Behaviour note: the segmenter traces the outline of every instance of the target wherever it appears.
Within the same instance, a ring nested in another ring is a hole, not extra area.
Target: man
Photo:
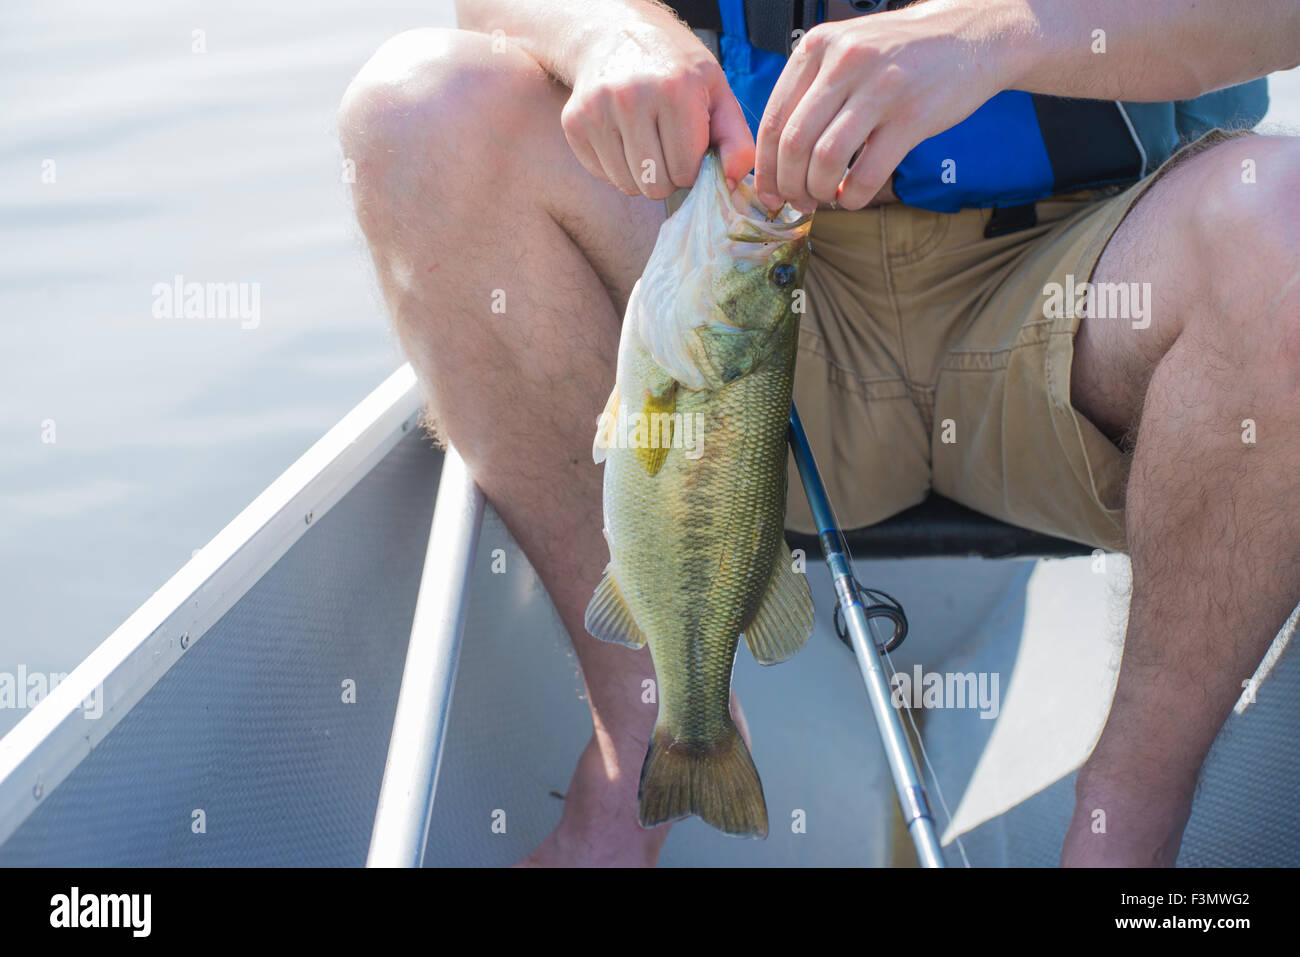
[[[589,460],[593,426],[612,383],[621,316],[674,190],[691,185],[706,147],[718,148],[731,181],[753,168],[761,195],[816,214],[795,394],[845,525],[868,525],[936,490],[1009,521],[1130,553],[1133,588],[1124,658],[1108,722],[1076,781],[1076,809],[1061,851],[1065,865],[1170,865],[1176,857],[1203,757],[1300,589],[1300,144],[1286,137],[1211,135],[1152,174],[1181,132],[1174,120],[1203,111],[1207,126],[1252,123],[1260,110],[1240,88],[1221,102],[1203,96],[1300,62],[1300,5],[1291,0],[1204,4],[1189,0],[938,0],[813,27],[786,61],[748,42],[738,0],[726,0],[722,58],[742,99],[767,95],[752,80],[779,59],[755,137],[718,61],[670,11],[644,0],[461,0],[460,31],[416,30],[389,40],[355,78],[340,109],[344,154],[356,163],[355,201],[394,320],[442,435],[455,444],[542,578],[572,638],[589,692],[594,734],[578,762],[560,824],[528,859],[535,864],[654,864],[667,832],[636,824],[636,785],[653,717],[639,700],[649,657],[586,636],[582,615],[607,559],[600,532],[600,472]],[[1061,196],[1070,163],[1104,153],[1100,133],[1049,120],[1053,96],[1118,102],[1138,160],[1109,179],[1146,177],[1118,195],[1095,170]],[[1005,91],[1033,97],[1043,145],[998,151],[1005,116],[952,157],[924,151]],[[1088,280],[1113,293],[1110,312],[1064,301]],[[889,448],[888,457],[830,438],[832,432]],[[791,496],[789,524],[809,527],[800,497]],[[1050,174],[1017,169],[1040,148]],[[1056,136],[1099,146],[1051,149]],[[1104,835],[1090,827],[1098,809],[1107,815]],[[1165,120],[1136,122],[1148,104]]]

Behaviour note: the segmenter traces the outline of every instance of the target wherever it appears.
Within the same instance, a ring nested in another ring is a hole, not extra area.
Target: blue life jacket
[[[1059,98],[1012,90],[998,93],[962,122],[924,141],[906,155],[894,173],[893,192],[906,204],[939,212],[955,212],[963,208],[1021,205],[1059,193],[1134,182],[1156,169],[1180,145],[1215,127],[1250,128],[1260,121],[1268,107],[1267,82],[1263,78],[1186,101],[1146,103]],[[787,57],[751,45],[745,19],[745,0],[717,0],[721,21],[719,53],[723,69],[754,133]]]

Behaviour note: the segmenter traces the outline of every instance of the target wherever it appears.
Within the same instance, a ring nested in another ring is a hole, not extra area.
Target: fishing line
[[[761,119],[761,115],[756,113],[737,98],[736,99],[737,104],[741,107],[743,112],[747,113],[754,118],[756,125]]]
[[[842,548],[854,570],[853,579],[859,590],[875,603],[868,610],[883,609],[867,617],[867,625],[873,640],[883,656],[891,676],[890,687],[898,673],[887,648],[898,646],[902,636],[898,635],[899,619],[883,610],[891,605],[901,613],[901,605],[886,593],[863,586],[856,580],[856,559],[843,532],[844,527],[839,518],[833,499],[829,494],[825,496]],[[935,769],[924,743],[910,705],[903,695],[902,709],[907,715],[916,742],[933,785],[934,792],[947,819],[947,826],[951,830],[953,817]],[[891,643],[879,642],[873,622],[878,617],[890,617],[895,623],[895,636]],[[964,867],[972,868],[959,834],[952,838],[956,844]],[[815,466],[816,461],[809,442],[808,447]],[[906,619],[902,619],[903,634],[906,635]],[[839,600],[836,604],[836,614],[839,615]]]

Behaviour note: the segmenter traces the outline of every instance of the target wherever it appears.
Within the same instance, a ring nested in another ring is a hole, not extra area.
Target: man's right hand
[[[579,161],[593,175],[626,193],[663,201],[676,189],[692,186],[707,148],[717,147],[729,185],[733,188],[754,165],[754,140],[741,109],[716,59],[689,29],[677,21],[662,24],[645,22],[631,23],[607,33],[585,51],[574,66],[572,93],[561,115],[565,135]]]

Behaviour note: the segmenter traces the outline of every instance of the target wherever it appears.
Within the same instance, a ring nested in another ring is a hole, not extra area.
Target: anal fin
[[[769,585],[757,613],[744,634],[749,649],[758,664],[769,665],[788,660],[804,646],[812,634],[814,617],[811,593],[805,576],[793,570],[793,559],[788,545],[783,540]]]

